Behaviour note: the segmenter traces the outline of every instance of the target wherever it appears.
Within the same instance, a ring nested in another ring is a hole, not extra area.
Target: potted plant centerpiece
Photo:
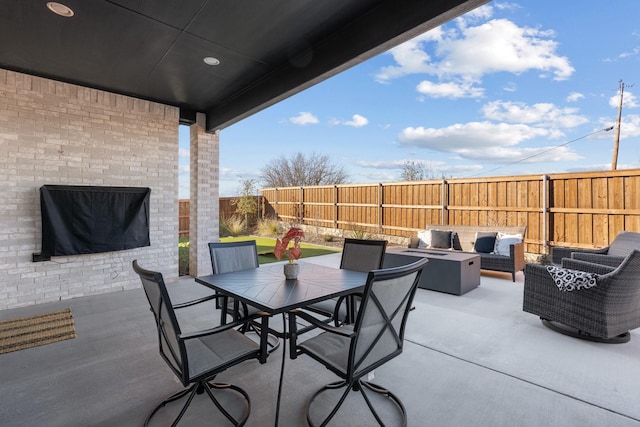
[[[284,272],[286,279],[296,279],[300,268],[299,264],[293,262],[301,257],[302,251],[300,247],[300,241],[304,236],[304,232],[299,227],[291,227],[284,237],[276,240],[276,244],[274,250],[274,254],[279,261],[284,254],[288,258],[289,262],[284,265]],[[292,242],[292,246],[288,245]]]

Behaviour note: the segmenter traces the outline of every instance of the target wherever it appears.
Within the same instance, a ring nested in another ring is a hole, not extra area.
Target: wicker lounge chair
[[[610,246],[599,249],[587,249],[564,247],[552,247],[551,255],[554,264],[561,264],[563,258],[572,258],[616,267],[635,249],[640,250],[640,233],[636,232],[621,231],[611,243]]]
[[[537,264],[528,264],[526,268],[524,289],[523,310],[539,316],[545,325],[561,333],[593,341],[615,343],[627,342],[630,338],[630,330],[640,327],[640,250],[633,250],[617,268],[568,258],[563,259],[562,268],[599,274],[596,286],[586,289],[563,291],[559,289],[545,266]]]

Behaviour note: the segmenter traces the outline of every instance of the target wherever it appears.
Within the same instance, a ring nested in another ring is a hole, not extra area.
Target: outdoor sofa
[[[481,269],[495,271],[511,273],[513,282],[518,271],[524,271],[525,264],[524,251],[524,237],[526,230],[526,226],[475,226],[453,225],[435,225],[427,224],[424,231],[419,231],[418,236],[410,238],[409,248],[421,248],[441,250],[454,250],[479,254],[481,261]]]

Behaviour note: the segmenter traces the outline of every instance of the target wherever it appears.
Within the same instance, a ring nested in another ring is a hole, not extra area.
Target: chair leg
[[[364,381],[360,380],[358,381],[361,386],[359,390],[362,394],[369,408],[376,419],[381,426],[385,425],[375,410],[370,400],[365,391],[365,387],[366,388],[376,393],[382,394],[394,403],[398,408],[402,416],[402,426],[406,427],[407,423],[407,417],[406,410],[404,406],[398,397],[388,390],[378,385]]]
[[[382,395],[388,399],[397,407],[401,417],[400,426],[407,427],[407,417],[406,410],[399,398],[388,390],[378,385],[361,380],[358,380],[352,384],[342,381],[329,384],[317,391],[311,398],[307,406],[307,423],[312,427],[316,426],[311,418],[310,412],[311,406],[317,397],[322,393],[328,390],[346,387],[338,402],[328,415],[327,415],[319,426],[324,427],[332,420],[344,402],[350,391],[359,391],[362,395],[370,411],[380,426],[385,426],[384,422],[375,409],[370,399],[365,390],[366,389],[378,394]]]
[[[173,422],[172,427],[176,426],[179,421],[182,417],[186,411],[198,389],[198,383],[196,383],[187,388],[176,393],[172,395],[159,404],[148,416],[145,421],[144,426],[146,427],[152,418],[156,413],[160,409],[164,407],[168,404],[172,402],[180,399],[189,393],[189,396],[182,408],[179,414]]]
[[[157,406],[149,415],[146,419],[144,425],[146,427],[158,410],[170,403],[180,399],[187,395],[189,395],[185,403],[182,407],[178,415],[171,424],[172,427],[176,427],[186,412],[196,394],[201,394],[205,392],[221,413],[235,426],[244,426],[251,412],[251,404],[249,396],[244,390],[237,386],[229,384],[217,383],[206,381],[200,381],[181,391],[172,395]],[[246,408],[237,420],[223,407],[213,393],[214,390],[231,390],[239,394],[246,402]]]
[[[345,390],[337,404],[329,414],[323,421],[320,425],[320,427],[326,426],[335,415],[344,402],[347,396],[351,390],[351,385],[345,381],[341,381],[326,385],[315,393],[311,398],[307,406],[307,421],[310,427],[315,427],[310,415],[310,409],[313,402],[318,395],[327,390],[340,388],[345,387]]]
[[[237,386],[230,384],[217,383],[205,382],[205,390],[212,401],[224,416],[235,426],[242,426],[246,423],[251,411],[251,404],[249,396],[243,389]],[[242,396],[247,401],[247,407],[241,416],[239,420],[237,420],[224,408],[213,394],[213,390],[227,390],[225,389],[233,390]]]

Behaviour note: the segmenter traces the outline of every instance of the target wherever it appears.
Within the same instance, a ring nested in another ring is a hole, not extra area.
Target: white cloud
[[[411,74],[431,74],[435,71],[435,67],[430,64],[431,58],[427,52],[422,48],[424,44],[431,41],[439,40],[442,35],[442,27],[438,27],[412,39],[394,48],[389,51],[398,65],[383,67],[379,73],[375,76],[376,81],[383,83],[395,78]]]
[[[570,76],[574,70],[566,57],[562,57],[555,54],[557,43],[551,39],[553,32],[521,27],[506,19],[495,19],[478,26],[464,29],[459,38],[447,38],[438,43],[437,52],[443,59],[439,65],[438,70],[440,75],[457,75],[470,76],[478,78],[485,74],[505,71],[517,74],[532,70],[539,70],[552,73],[555,80],[564,80]]]
[[[474,87],[470,84],[459,84],[451,82],[447,83],[435,83],[425,80],[420,83],[417,87],[419,93],[430,96],[433,98],[449,98],[453,99],[462,98],[476,98],[481,97],[485,94],[483,88]]]
[[[516,83],[512,82],[509,82],[504,85],[503,90],[507,92],[515,92],[517,91],[517,87]]]
[[[186,148],[179,148],[179,158],[188,159],[190,158],[190,150]]]
[[[463,124],[456,124],[443,128],[407,127],[397,136],[402,145],[414,146],[431,149],[443,152],[451,152],[458,153],[464,150],[483,150],[489,147],[511,146],[536,137],[548,137],[553,134],[550,130],[528,126],[523,124],[497,124],[486,122],[471,122]]]
[[[530,106],[520,102],[498,101],[492,101],[482,107],[482,111],[485,118],[498,121],[505,121],[511,123],[518,123],[542,125],[554,128],[572,128],[587,123],[588,119],[586,117],[575,114],[578,110],[574,108],[559,108],[550,103],[538,103]]]
[[[515,162],[528,163],[573,161],[582,159],[583,157],[566,147],[549,147],[527,148],[501,147],[489,147],[491,148],[480,150],[460,150],[459,155],[467,159],[482,162],[494,163]]]
[[[636,108],[640,106],[636,97],[632,93],[627,91],[628,92],[624,92],[623,99],[623,108]],[[609,99],[609,105],[612,107],[617,109],[619,107],[620,99],[620,93],[617,94]]]
[[[378,82],[387,82],[392,79],[411,74],[424,74],[436,76],[442,81],[438,85],[448,84],[452,80],[456,86],[469,88],[480,83],[484,75],[501,72],[507,72],[518,74],[534,70],[540,71],[540,77],[552,76],[556,80],[564,80],[570,77],[575,71],[566,57],[557,54],[558,43],[553,40],[554,32],[520,26],[507,19],[493,19],[476,26],[468,25],[479,20],[488,19],[491,15],[491,8],[486,9],[478,8],[472,15],[468,14],[454,21],[455,28],[445,31],[443,27],[439,27],[389,50],[396,64],[384,67],[374,76]],[[440,95],[440,91],[434,90],[426,94]]]
[[[575,102],[579,100],[580,99],[585,98],[585,97],[582,93],[576,92],[572,92],[567,96],[566,101],[569,102]]]
[[[297,116],[289,118],[289,121],[294,124],[299,125],[317,124],[319,122],[318,118],[313,115],[312,113],[308,112],[300,112]]]
[[[357,114],[352,115],[352,120],[348,121],[346,121],[342,124],[353,127],[358,128],[365,126],[369,123],[368,119],[364,116]]]

